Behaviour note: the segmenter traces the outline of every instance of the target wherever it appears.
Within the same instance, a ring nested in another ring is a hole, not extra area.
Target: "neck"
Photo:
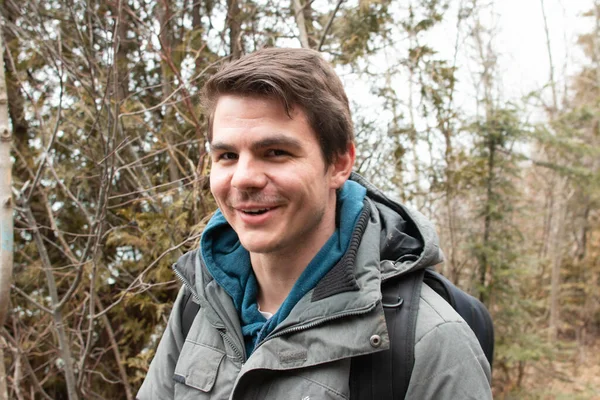
[[[274,257],[273,255],[257,254],[251,254],[251,259],[252,267],[256,277],[259,289],[257,300],[261,310],[266,312],[275,313],[283,302],[306,267],[314,255],[298,258],[293,261],[286,257]]]
[[[275,313],[287,297],[298,279],[312,260],[335,231],[335,210],[329,224],[324,224],[323,228],[313,233],[312,240],[308,240],[300,245],[296,245],[289,249],[276,252],[264,253],[250,253],[252,267],[257,280],[259,290],[257,300],[261,310],[266,312]]]

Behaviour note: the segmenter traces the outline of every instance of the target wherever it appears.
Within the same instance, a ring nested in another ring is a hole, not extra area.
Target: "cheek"
[[[224,195],[227,191],[226,179],[224,178],[223,174],[216,172],[212,171],[209,178],[210,188],[211,192],[217,201],[219,197]]]
[[[218,189],[218,185],[213,175],[211,175],[209,179],[210,189],[211,193],[216,197]]]

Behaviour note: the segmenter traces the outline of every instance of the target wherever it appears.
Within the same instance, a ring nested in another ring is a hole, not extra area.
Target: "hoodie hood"
[[[258,309],[257,299],[259,287],[250,262],[250,254],[242,246],[236,233],[219,210],[213,216],[204,231],[201,240],[201,257],[209,273],[230,296],[241,319],[242,325],[242,332],[246,340],[246,351],[249,355],[259,341],[267,335],[286,318],[299,300],[309,291],[313,289],[347,251],[358,218],[361,213],[366,190],[363,186],[352,181],[347,181],[337,194],[335,231],[305,268],[288,295],[275,314],[267,321]]]

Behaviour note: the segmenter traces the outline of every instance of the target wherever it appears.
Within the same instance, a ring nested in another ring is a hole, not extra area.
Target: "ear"
[[[331,180],[331,189],[340,189],[349,177],[352,171],[356,156],[355,151],[355,146],[353,142],[350,142],[345,153],[337,154],[332,164],[328,167]]]

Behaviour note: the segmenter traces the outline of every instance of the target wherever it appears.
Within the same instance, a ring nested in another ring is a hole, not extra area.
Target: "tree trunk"
[[[4,338],[0,335],[0,400],[8,400],[7,382],[6,375],[6,371],[4,363],[4,350],[6,347],[6,343]]]
[[[11,173],[12,163],[10,154],[12,135],[9,125],[7,106],[8,102],[3,59],[4,44],[0,34],[0,328],[4,325],[8,311],[10,296],[10,287],[12,279],[13,261],[13,216],[11,182]],[[3,338],[0,343],[0,399],[7,399],[6,372],[4,365],[4,353],[5,343]]]
[[[124,2],[120,1],[115,5],[119,8],[114,9],[113,11],[117,17],[116,20],[117,25],[115,31],[116,40],[114,41],[115,51],[115,64],[116,72],[114,76],[116,89],[116,100],[119,104],[125,100],[129,93],[129,63],[127,55],[128,55],[129,41],[127,38],[128,26],[128,20],[126,12],[124,9]]]
[[[315,36],[315,30],[313,22],[313,16],[312,1],[306,0],[302,10],[304,15],[305,25],[307,33],[309,45],[311,49],[316,49],[319,44]],[[339,6],[336,7],[339,9]]]
[[[483,253],[481,257],[479,282],[480,286],[480,290],[479,297],[480,301],[486,304],[489,297],[487,292],[485,289],[488,278],[489,260],[487,252],[490,245],[490,239],[492,227],[491,220],[494,184],[495,174],[494,176],[495,166],[496,144],[494,138],[495,132],[488,132],[488,151],[486,187],[486,200],[484,220]],[[492,121],[488,121],[488,125],[492,123]]]
[[[49,257],[45,247],[44,242],[37,223],[28,205],[25,212],[30,231],[34,238],[35,243],[41,258],[42,264],[46,277],[46,282],[53,309],[52,315],[55,329],[58,337],[60,355],[64,364],[63,367],[69,400],[75,400],[79,399],[76,388],[76,383],[73,365],[73,359],[70,345],[65,327],[64,318],[60,308],[55,308],[60,302],[57,287]]]
[[[293,11],[298,28],[299,32],[299,37],[301,44],[303,48],[311,48],[305,18],[304,5],[301,0],[292,0]]]
[[[129,383],[127,373],[124,364],[115,335],[114,331],[107,315],[103,314],[101,318],[103,323],[105,327],[106,332],[109,338],[111,348],[113,352],[115,359],[124,388],[127,400],[131,400],[134,399],[131,387]],[[96,296],[95,301],[96,306],[100,312],[104,312],[104,307],[102,304],[100,299]]]
[[[204,57],[200,56],[200,53],[203,46],[202,34],[203,30],[201,18],[201,8],[202,0],[197,0],[193,2],[192,13],[192,32],[193,38],[191,41],[192,51],[198,52],[195,56],[195,75],[200,74],[204,67],[205,63]]]
[[[3,76],[2,81],[6,86],[5,94],[8,100],[8,111],[12,126],[15,144],[18,150],[23,152],[29,147],[28,140],[29,125],[25,117],[22,92],[18,81],[15,77],[16,73],[10,60],[15,60],[19,52],[19,42],[14,32],[10,27],[16,20],[16,12],[12,3],[4,0],[0,5],[0,10],[4,18],[4,23],[2,26],[3,39],[6,41],[2,48],[3,51],[5,44],[10,54],[6,52],[3,57],[4,65],[2,69],[6,73],[6,77]]]
[[[482,249],[482,253],[479,260],[479,299],[485,304],[490,296],[486,287],[493,273],[493,269],[490,265],[490,260],[488,254],[492,229],[492,219],[491,217],[495,177],[494,172],[495,168],[496,142],[494,138],[496,134],[494,125],[495,111],[493,92],[493,72],[496,66],[496,57],[492,47],[491,40],[484,44],[481,32],[482,28],[479,19],[473,33],[483,70],[481,74],[481,81],[483,88],[483,103],[485,110],[485,122],[487,126],[486,138],[488,155],[487,160],[486,193],[486,203],[484,207],[484,227]]]
[[[180,63],[173,59],[174,52],[173,49],[178,47],[174,36],[173,17],[168,0],[164,0],[158,5],[159,9],[158,16],[160,26],[161,58],[162,97],[165,107],[161,132],[161,136],[164,140],[168,149],[169,159],[168,165],[169,173],[169,178],[171,182],[178,182],[180,177],[176,157],[176,153],[172,146],[175,141],[171,129],[175,120],[175,109],[168,104],[174,88],[172,84],[174,73],[172,65],[179,67]],[[174,192],[174,199],[176,199],[178,192]]]
[[[544,3],[544,0],[540,0],[542,13],[544,24],[546,40],[547,51],[549,60],[549,76],[553,102],[552,103],[551,118],[558,110],[558,100],[554,75],[554,69],[551,48],[551,44],[549,31],[547,21]]]
[[[550,310],[549,331],[549,340],[556,341],[558,334],[558,327],[560,323],[560,306],[559,302],[560,296],[560,274],[563,256],[563,250],[564,238],[566,234],[564,228],[567,215],[567,205],[569,196],[566,195],[567,185],[567,178],[562,176],[556,186],[557,188],[555,206],[553,213],[556,217],[554,226],[551,232],[551,245],[550,249],[552,257],[551,260],[552,265],[551,276]]]
[[[239,0],[227,0],[227,5],[228,9],[227,14],[227,27],[229,28],[230,50],[231,59],[234,60],[240,58],[242,54],[241,31],[240,13]]]

